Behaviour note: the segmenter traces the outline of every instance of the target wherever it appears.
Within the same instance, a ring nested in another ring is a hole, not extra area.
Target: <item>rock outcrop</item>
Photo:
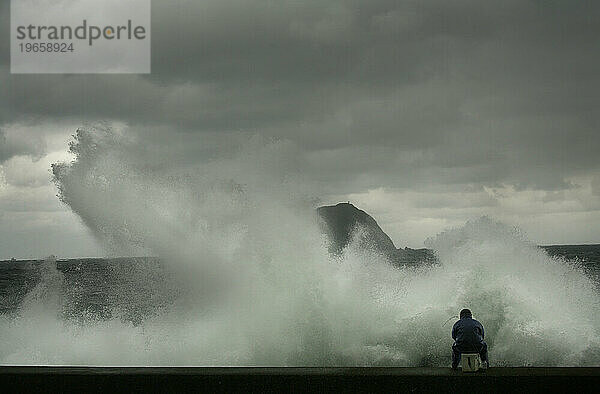
[[[339,255],[355,237],[361,248],[367,248],[383,255],[393,264],[400,265],[423,262],[430,262],[434,260],[433,253],[427,249],[397,249],[388,235],[382,230],[373,217],[349,203],[340,203],[335,205],[319,207],[317,211],[323,222],[323,230],[328,235],[330,242],[330,253]]]

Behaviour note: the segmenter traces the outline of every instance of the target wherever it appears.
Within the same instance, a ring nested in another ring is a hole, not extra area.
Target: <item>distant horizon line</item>
[[[7,262],[37,261],[42,261],[49,258],[53,258],[58,261],[81,259],[111,259],[134,258],[159,258],[159,256],[90,256],[68,257],[59,257],[55,255],[47,255],[49,256],[34,258],[18,258],[14,257],[6,258],[1,258],[0,263]],[[598,243],[567,244],[558,244],[536,245],[539,247],[546,247],[569,246],[600,246],[600,242]],[[396,248],[403,251],[406,248],[415,250],[430,249],[425,247],[421,248],[412,248],[408,246],[404,248]]]

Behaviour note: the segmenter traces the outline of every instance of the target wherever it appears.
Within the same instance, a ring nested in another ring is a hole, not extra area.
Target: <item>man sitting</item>
[[[468,309],[463,309],[460,313],[460,320],[455,323],[452,329],[452,337],[455,341],[452,347],[452,369],[456,370],[460,361],[461,353],[478,353],[482,361],[482,369],[486,369],[489,365],[488,360],[487,345],[484,339],[484,328],[480,322],[472,318],[472,312]]]

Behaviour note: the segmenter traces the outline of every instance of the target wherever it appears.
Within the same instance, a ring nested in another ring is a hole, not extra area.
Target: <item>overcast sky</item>
[[[127,132],[144,137],[145,149],[192,161],[203,161],[202,141],[208,138],[225,152],[233,136],[256,134],[293,144],[301,157],[295,170],[322,186],[319,197],[325,204],[349,200],[372,215],[398,246],[422,247],[425,238],[484,214],[522,228],[532,241],[542,244],[569,243],[600,243],[600,22],[600,1],[367,0],[363,1],[255,0],[152,1],[152,73],[148,75],[11,75],[9,53],[9,0],[0,0],[0,257],[93,256],[104,253],[77,216],[58,200],[55,185],[51,182],[50,163],[67,159],[68,140],[79,126],[104,121],[127,125]]]

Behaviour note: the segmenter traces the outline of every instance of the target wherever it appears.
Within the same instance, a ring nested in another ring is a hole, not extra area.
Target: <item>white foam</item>
[[[338,259],[330,257],[309,198],[311,189],[284,164],[295,159],[293,145],[251,139],[246,146],[230,158],[171,172],[151,168],[146,158],[129,152],[140,141],[127,141],[106,129],[88,133],[82,131],[74,148],[77,160],[54,168],[63,199],[115,254],[140,250],[159,255],[179,286],[179,297],[167,311],[149,317],[137,326],[116,319],[75,323],[61,319],[61,281],[54,270],[48,270],[38,288],[29,295],[18,318],[0,317],[0,362],[4,364],[170,365],[272,365],[305,366],[338,365],[450,365],[450,324],[441,325],[465,306],[485,325],[492,365],[600,365],[600,299],[590,279],[568,263],[551,258],[511,228],[484,217],[428,240],[442,264],[429,269],[393,268],[382,257],[351,244]]]

